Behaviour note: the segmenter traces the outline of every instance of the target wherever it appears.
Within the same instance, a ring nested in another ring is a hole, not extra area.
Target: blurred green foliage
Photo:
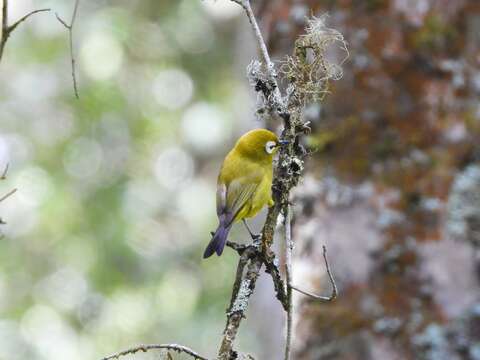
[[[225,153],[239,134],[254,125],[249,107],[249,90],[243,75],[248,58],[238,34],[237,23],[241,13],[239,8],[228,1],[110,1],[96,2],[81,0],[74,35],[80,98],[75,100],[71,83],[68,34],[52,13],[36,15],[16,30],[7,45],[0,69],[0,166],[10,163],[9,179],[1,184],[2,189],[19,188],[18,194],[1,204],[1,213],[8,224],[1,229],[5,236],[0,241],[0,359],[94,359],[137,343],[156,342],[184,343],[207,355],[215,353],[223,329],[224,313],[230,294],[236,256],[229,251],[220,259],[201,261],[202,250],[209,239],[209,231],[216,227],[215,200],[216,173]],[[11,19],[18,18],[37,6],[50,7],[68,20],[75,2],[55,0],[35,1],[10,1]],[[257,339],[247,330],[244,337],[249,349],[256,349]]]

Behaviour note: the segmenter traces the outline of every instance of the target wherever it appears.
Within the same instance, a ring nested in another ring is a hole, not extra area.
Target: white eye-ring
[[[268,141],[265,146],[265,149],[268,154],[272,154],[277,145],[276,142],[272,141]]]

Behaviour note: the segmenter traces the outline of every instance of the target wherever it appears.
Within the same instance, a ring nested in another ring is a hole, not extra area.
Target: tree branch
[[[69,43],[71,63],[71,74],[73,83],[73,87],[74,93],[76,98],[79,99],[79,95],[76,76],[76,65],[75,67],[76,62],[73,49],[73,29],[77,15],[79,4],[79,0],[75,0],[75,3],[71,19],[70,24],[69,24],[58,15],[58,13],[54,13],[57,19],[67,30],[69,34]]]
[[[8,0],[3,0],[2,11],[2,23],[0,41],[0,62],[2,58],[5,46],[10,35],[16,29],[18,25],[25,21],[31,16],[37,13],[50,11],[51,9],[47,8],[35,10],[30,12],[21,18],[11,25],[8,25]]]
[[[336,284],[331,271],[330,268],[327,257],[327,250],[325,244],[323,247],[323,255],[326,267],[327,272],[330,282],[332,286],[332,292],[330,296],[322,296],[311,293],[301,289],[295,286],[291,285],[292,289],[293,289],[313,299],[325,302],[330,302],[334,300],[335,300],[338,295],[338,292]]]
[[[286,288],[286,309],[287,315],[286,338],[284,358],[286,360],[290,359],[291,348],[292,330],[292,313],[293,309],[292,300],[292,279],[291,268],[292,266],[291,261],[293,248],[293,244],[291,236],[291,219],[290,206],[287,204],[284,209],[285,212],[284,217],[285,241],[285,266]]]
[[[257,249],[254,254],[250,254],[246,251],[241,257],[237,269],[237,273],[232,293],[231,303],[227,313],[227,320],[223,336],[218,355],[218,360],[226,360],[237,359],[238,355],[233,349],[233,345],[242,319],[245,318],[245,313],[248,307],[249,298],[253,293],[263,263],[259,256],[260,253]],[[247,268],[246,272],[244,272],[245,265]]]
[[[284,113],[284,102],[278,85],[277,78],[277,74],[273,63],[270,58],[267,47],[260,29],[252,9],[251,5],[250,0],[230,0],[240,5],[245,11],[251,25],[253,29],[257,44],[260,50],[261,57],[270,81],[273,86],[273,92],[274,98],[272,102],[276,105],[273,109],[280,113]]]
[[[1,197],[0,198],[0,202],[2,202],[15,193],[18,190],[15,188],[13,189],[6,194]]]
[[[208,359],[200,355],[191,349],[187,347],[181,345],[175,344],[151,344],[147,345],[142,345],[113,354],[102,359],[103,360],[108,360],[117,359],[123,356],[134,354],[138,352],[146,352],[150,350],[169,350],[174,351],[180,353],[184,353],[196,360],[208,360]]]
[[[276,258],[274,253],[271,253],[269,257],[264,258],[265,265],[266,267],[265,272],[269,274],[272,278],[276,295],[276,297],[282,305],[286,312],[288,307],[287,302],[287,298],[286,287],[284,282],[281,276],[279,267],[278,266],[278,261]]]

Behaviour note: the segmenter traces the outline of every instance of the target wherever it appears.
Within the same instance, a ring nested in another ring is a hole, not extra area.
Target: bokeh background
[[[10,17],[13,21],[35,8],[52,7],[52,13],[37,14],[17,29],[8,41],[0,67],[0,167],[10,164],[8,179],[0,183],[2,193],[18,187],[18,193],[0,204],[0,214],[5,221],[0,242],[0,359],[95,359],[138,343],[183,343],[208,356],[214,356],[219,343],[235,270],[236,255],[227,250],[222,257],[201,261],[202,252],[215,225],[215,181],[221,161],[238,136],[249,129],[264,125],[254,117],[255,97],[245,78],[245,68],[257,51],[249,25],[239,7],[227,0],[156,1],[152,0],[81,1],[74,33],[80,100],[75,99],[71,83],[68,33],[54,17],[54,11],[69,20],[74,1],[10,0]],[[311,104],[305,111],[315,130],[306,142],[318,151],[309,159],[305,179],[296,192],[294,280],[299,286],[328,293],[320,247],[326,243],[340,290],[339,301],[329,305],[313,303],[296,296],[294,355],[299,359],[480,359],[480,270],[477,247],[480,243],[480,36],[480,5],[476,0],[260,1],[252,1],[274,58],[279,61],[292,50],[294,39],[302,32],[306,16],[329,13],[328,25],[342,31],[351,51],[341,80],[333,84],[323,104]],[[267,276],[260,280],[239,339],[239,348],[265,360],[282,358],[283,316]],[[246,241],[245,230],[239,226],[231,234],[236,241]],[[252,225],[260,229],[261,217]]]

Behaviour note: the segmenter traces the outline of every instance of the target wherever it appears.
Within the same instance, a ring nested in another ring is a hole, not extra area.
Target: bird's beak
[[[287,140],[279,140],[277,144],[277,146],[285,146],[289,144],[291,142]]]

